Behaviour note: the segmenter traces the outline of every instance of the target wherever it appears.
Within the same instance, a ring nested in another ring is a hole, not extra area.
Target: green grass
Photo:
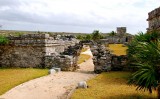
[[[48,70],[46,69],[0,69],[0,95],[1,95],[12,88],[20,84],[30,80],[33,79],[43,76],[47,75],[48,74]]]
[[[126,55],[126,50],[129,48],[125,46],[122,45],[124,44],[109,44],[108,48],[112,51],[112,53],[118,56],[122,55]]]
[[[80,64],[84,62],[90,58],[92,56],[84,54],[80,54],[79,58],[77,63]],[[87,47],[83,47],[85,48],[82,48],[81,53],[86,51],[90,48]]]
[[[83,52],[84,52],[88,50],[88,48],[84,48],[80,51]]]
[[[136,91],[136,87],[135,86],[131,86],[127,85],[127,78],[132,74],[128,72],[105,72],[107,73],[103,73],[92,79],[87,82],[87,83],[89,86],[89,88],[87,89],[77,89],[73,94],[71,98],[72,99],[155,99],[157,97],[156,92],[157,91],[153,91],[152,95],[151,93],[150,95],[149,92],[140,91]]]
[[[80,64],[84,62],[89,59],[90,59],[91,56],[89,55],[84,54],[80,54],[79,58],[77,63]]]

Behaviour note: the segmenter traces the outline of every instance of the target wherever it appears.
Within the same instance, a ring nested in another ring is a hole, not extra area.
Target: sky
[[[95,30],[99,30],[100,32],[107,33],[112,31],[116,31],[116,27],[127,27],[127,32],[133,34],[135,34],[141,31],[146,33],[146,29],[148,26],[148,24],[146,20],[148,16],[148,12],[149,12],[160,6],[160,0],[0,0],[0,25],[3,25],[0,29],[5,30],[16,30],[35,31],[39,31],[62,32],[68,32],[87,33],[91,33]]]

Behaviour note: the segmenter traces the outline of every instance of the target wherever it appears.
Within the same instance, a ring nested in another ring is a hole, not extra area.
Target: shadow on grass
[[[147,96],[142,95],[144,96],[142,96],[134,94],[132,95],[119,95],[113,96],[107,97],[109,96],[101,97],[103,99],[157,99],[155,96],[154,98],[150,96],[151,97]]]

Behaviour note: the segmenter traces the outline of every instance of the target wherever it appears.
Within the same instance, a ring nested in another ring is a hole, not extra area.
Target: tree
[[[115,36],[116,34],[116,32],[112,31],[109,33],[109,36]]]
[[[93,37],[89,34],[88,33],[85,37],[85,40],[91,40],[92,38]]]
[[[83,40],[84,37],[82,35],[78,35],[76,38],[80,40]]]
[[[95,41],[97,41],[102,38],[102,36],[99,31],[100,30],[94,30],[92,34],[92,39]]]
[[[143,90],[141,89],[147,90],[151,93],[153,92],[151,91],[158,88],[157,93],[158,91],[158,98],[160,99],[160,87],[158,86],[160,81],[160,62],[159,64],[160,58],[160,42],[156,33],[151,34],[145,33],[147,34],[140,33],[139,35],[135,36],[134,40],[131,43],[128,48],[129,60],[131,59],[129,58],[133,59],[132,61],[134,65],[135,65],[137,69],[135,73],[134,72],[130,78],[129,83],[130,84],[135,84],[137,86],[137,90]],[[134,52],[131,52],[132,51]]]

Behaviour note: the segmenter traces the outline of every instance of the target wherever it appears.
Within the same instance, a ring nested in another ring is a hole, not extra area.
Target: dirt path
[[[66,94],[77,85],[78,82],[87,80],[90,78],[95,76],[95,74],[93,74],[94,67],[92,59],[92,58],[81,64],[80,65],[80,69],[76,72],[61,72],[54,74],[39,78],[29,81],[18,86],[5,93],[4,95],[0,96],[0,99],[63,99],[61,98],[65,99],[65,94]],[[90,50],[88,50],[82,54],[87,54],[92,56]]]

